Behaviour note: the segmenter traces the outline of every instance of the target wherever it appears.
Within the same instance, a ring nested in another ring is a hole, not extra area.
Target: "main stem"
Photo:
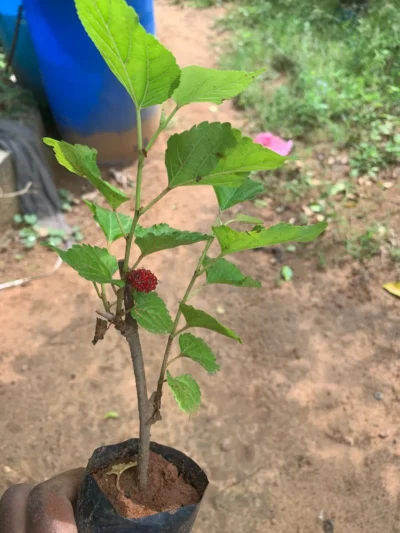
[[[139,415],[139,443],[138,466],[138,483],[140,491],[144,491],[147,485],[149,460],[150,442],[150,406],[148,396],[144,363],[137,321],[132,317],[131,313],[127,313],[125,319],[125,326],[124,335],[129,345],[134,372],[136,384]],[[124,301],[126,309],[131,309],[133,305],[133,300],[130,286],[126,285],[124,291]]]
[[[129,345],[133,366],[136,384],[139,416],[139,445],[138,468],[138,483],[140,491],[144,491],[147,485],[150,447],[150,406],[148,396],[144,362],[143,357],[137,323],[130,312],[126,312],[123,333]],[[126,240],[126,246],[124,259],[120,264],[120,269],[121,279],[124,279],[129,269],[129,264],[131,248],[137,224],[140,216],[142,175],[145,159],[145,154],[143,150],[142,124],[141,119],[140,109],[136,109],[137,123],[138,153],[138,161],[136,185],[135,206],[135,210],[131,228]],[[118,293],[117,310],[117,314],[121,312],[123,302],[125,307],[125,311],[132,309],[134,303],[130,286],[126,284],[124,288]]]

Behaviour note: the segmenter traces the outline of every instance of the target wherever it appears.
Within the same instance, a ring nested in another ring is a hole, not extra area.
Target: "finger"
[[[5,492],[0,501],[0,533],[26,533],[27,503],[32,486],[25,484],[20,484],[10,488]]]
[[[35,487],[31,492],[28,498],[28,515],[27,520],[29,533],[77,533],[73,507],[75,504],[80,484],[85,470],[81,468],[64,473]]]

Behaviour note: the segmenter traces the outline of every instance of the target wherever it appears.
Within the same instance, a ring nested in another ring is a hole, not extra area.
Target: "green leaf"
[[[208,345],[201,339],[189,333],[180,335],[179,340],[180,351],[183,356],[189,358],[203,366],[207,372],[214,373],[220,370],[220,366],[216,362],[216,358]]]
[[[293,271],[290,266],[286,265],[284,265],[281,270],[281,272],[282,278],[286,281],[290,281],[293,277]]]
[[[166,165],[170,188],[186,185],[220,185],[232,187],[238,187],[248,176],[249,172],[273,169],[282,165],[286,158],[253,142],[250,138],[242,137],[240,131],[232,129],[230,123],[210,123],[204,122],[188,131],[169,137],[166,155]]]
[[[260,219],[255,217],[250,216],[243,214],[238,214],[235,220],[239,222],[247,223],[252,224],[263,224],[263,220]]]
[[[236,173],[247,173],[258,171],[264,171],[274,169],[281,167],[288,158],[284,157],[269,149],[259,144],[254,142],[251,138],[243,136],[239,130],[233,129],[233,133],[236,139],[237,144],[234,148],[227,151],[224,158],[221,158],[216,172],[225,173],[234,171]]]
[[[97,151],[86,146],[77,144],[73,145],[63,141],[59,141],[49,138],[43,138],[44,143],[53,148],[57,161],[69,171],[87,179],[102,194],[113,209],[117,208],[121,204],[130,199],[126,194],[101,178],[101,174],[96,161]]]
[[[14,223],[19,224],[21,224],[23,221],[23,216],[20,214],[15,214],[13,217],[13,219]]]
[[[207,184],[217,184],[238,185],[245,177],[214,176],[213,173],[227,149],[236,145],[236,141],[230,123],[212,123],[204,122],[183,133],[173,135],[169,138],[167,148],[165,160],[170,188],[186,185]]]
[[[255,77],[262,73],[264,69],[255,72],[231,71],[206,68],[195,66],[190,66],[182,69],[179,87],[174,91],[173,98],[179,107],[195,102],[208,102],[216,104],[221,104],[224,100],[232,98],[236,96],[247,88],[251,84]]]
[[[256,198],[254,201],[254,205],[255,207],[260,209],[265,207],[269,204],[268,203],[267,201],[262,199]]]
[[[23,242],[24,248],[28,249],[32,248],[36,245],[37,241],[37,237],[33,235],[29,236],[27,236],[27,237],[23,239]]]
[[[67,250],[62,250],[48,243],[47,246],[58,254],[64,262],[71,266],[82,277],[90,281],[101,283],[112,283],[123,287],[123,282],[120,280],[113,280],[112,277],[118,268],[118,263],[116,258],[109,253],[107,249],[85,244],[78,245],[76,244]]]
[[[167,381],[175,399],[182,410],[187,413],[191,413],[197,410],[201,403],[201,394],[199,386],[192,376],[188,374],[180,375],[175,378],[174,379],[167,369]]]
[[[104,416],[103,418],[106,420],[113,419],[119,419],[119,413],[116,411],[108,411]]]
[[[105,235],[108,242],[112,242],[124,236],[119,224],[117,216],[115,212],[109,210],[99,206],[87,200],[84,200],[86,204],[93,213],[94,220],[99,224]],[[124,230],[125,235],[129,234],[132,224],[132,218],[121,213],[118,214],[119,220]]]
[[[253,279],[254,278],[244,276],[236,265],[224,259],[219,259],[206,270],[206,279],[208,284],[227,284],[239,287],[261,287],[261,283]],[[203,263],[206,267],[210,264],[211,260],[207,257]]]
[[[28,225],[32,226],[36,224],[38,220],[38,218],[36,214],[25,214],[23,217],[24,222]]]
[[[135,233],[136,237],[135,243],[139,246],[143,256],[145,256],[158,251],[177,247],[183,245],[188,245],[207,240],[208,236],[205,234],[194,232],[183,231],[172,228],[167,224],[159,224],[146,228],[138,226]]]
[[[248,178],[237,188],[219,186],[214,188],[221,211],[223,211],[241,202],[252,199],[257,195],[264,192],[264,186],[260,183],[252,180]]]
[[[72,205],[67,202],[63,202],[61,205],[62,209],[67,212],[71,212],[72,210]]]
[[[139,325],[150,332],[158,334],[165,334],[170,333],[173,325],[171,317],[164,302],[156,292],[145,293],[139,292],[135,292],[134,299],[134,307],[131,312],[132,316],[136,319]]]
[[[63,238],[58,236],[50,236],[48,242],[53,246],[58,246],[62,245],[63,241]]]
[[[143,108],[162,103],[168,99],[179,84],[180,70],[173,55],[140,25],[138,17],[133,8],[128,6],[125,0],[75,0],[79,17],[86,31],[112,72],[127,90],[137,107]]]
[[[316,224],[308,226],[296,226],[284,223],[280,223],[269,228],[257,227],[250,231],[246,231],[242,232],[234,230],[227,226],[222,225],[213,227],[213,231],[221,247],[222,255],[226,255],[232,253],[244,250],[279,244],[290,241],[305,242],[309,242],[315,240],[327,227],[327,222],[321,222]]]
[[[64,229],[54,228],[48,227],[50,228],[45,228],[41,227],[41,229],[46,229],[49,236],[65,238],[66,236],[66,230]]]
[[[36,236],[37,234],[35,230],[31,227],[25,227],[18,231],[18,233],[19,237],[23,238],[33,236],[37,237]]]
[[[184,304],[180,304],[180,309],[184,316],[189,327],[197,327],[209,329],[216,332],[242,343],[241,339],[231,330],[223,325],[213,317],[201,310],[195,309],[194,307]]]

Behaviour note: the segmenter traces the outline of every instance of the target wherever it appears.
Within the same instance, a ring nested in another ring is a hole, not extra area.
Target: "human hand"
[[[77,533],[77,529],[73,511],[79,488],[84,472],[82,467],[57,476],[36,486],[22,484],[11,487],[4,494],[0,501],[0,533]]]

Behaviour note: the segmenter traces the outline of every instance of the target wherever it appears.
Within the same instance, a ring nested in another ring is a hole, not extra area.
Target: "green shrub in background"
[[[222,23],[230,32],[226,49],[221,61],[224,67],[252,70],[267,66],[267,71],[262,80],[257,83],[238,100],[239,105],[255,110],[256,127],[296,139],[315,136],[349,147],[353,176],[367,173],[373,176],[382,168],[398,160],[400,149],[400,4],[398,0],[390,2],[341,2],[334,0],[315,2],[287,0],[272,1],[258,0],[245,0],[233,4]],[[206,3],[217,3],[212,0]]]

